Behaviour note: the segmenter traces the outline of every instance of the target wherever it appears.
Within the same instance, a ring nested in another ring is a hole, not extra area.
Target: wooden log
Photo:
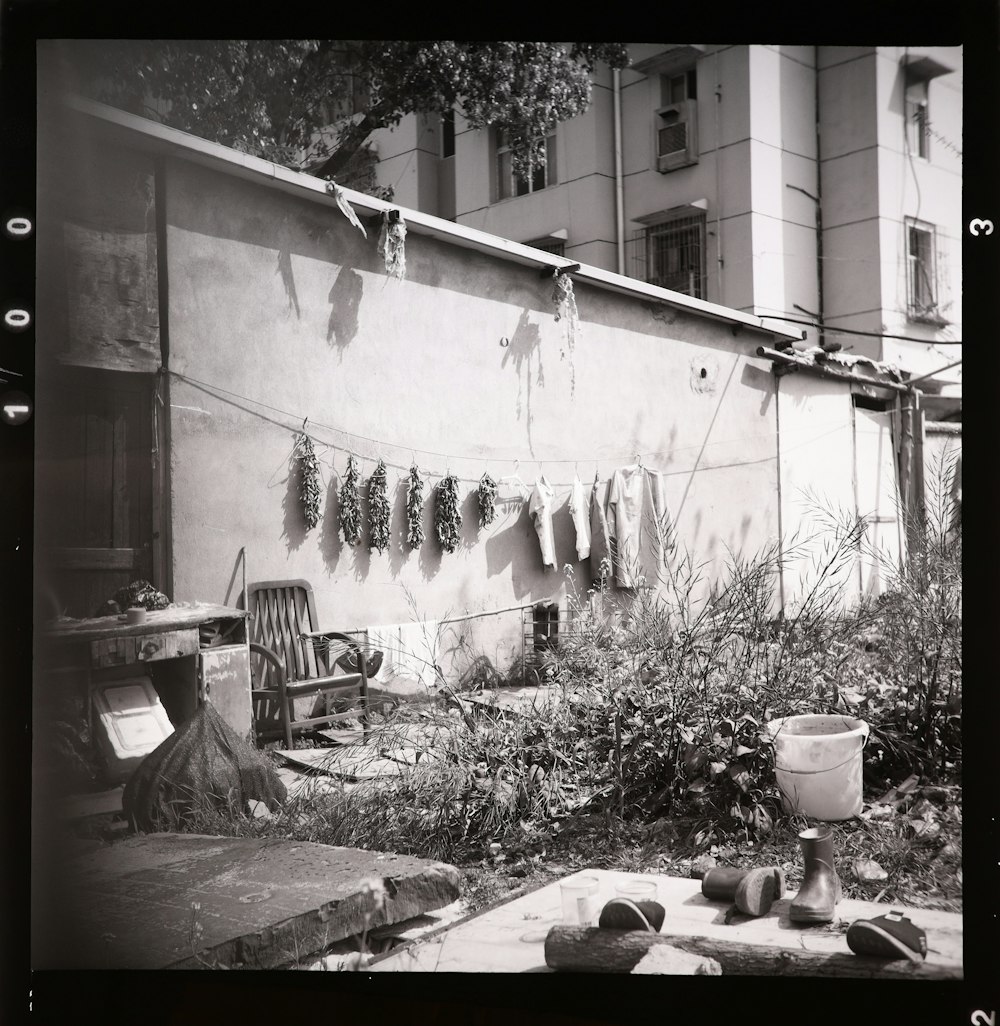
[[[555,970],[585,972],[630,973],[653,946],[664,945],[718,962],[724,975],[755,975],[895,979],[962,979],[961,966],[882,959],[846,953],[829,953],[720,940],[698,936],[611,930],[594,927],[557,926],[550,928],[544,945],[546,966]]]

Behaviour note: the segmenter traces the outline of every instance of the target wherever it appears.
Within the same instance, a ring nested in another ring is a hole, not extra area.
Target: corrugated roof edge
[[[333,205],[337,202],[327,191],[325,181],[227,147],[75,94],[62,96],[62,101],[70,109],[143,137],[158,146],[183,151],[186,159],[252,180],[266,179],[285,191],[308,194],[310,198]],[[409,230],[540,269],[566,267],[576,263],[488,233],[344,188],[343,193],[352,206],[366,213],[379,213],[398,209]],[[573,273],[573,279],[608,290],[662,302],[686,311],[754,330],[773,338],[800,341],[806,333],[790,334],[765,325],[761,318],[738,310],[694,298],[582,263]]]

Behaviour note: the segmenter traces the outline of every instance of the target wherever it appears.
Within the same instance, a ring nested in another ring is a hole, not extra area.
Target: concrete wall
[[[765,337],[651,303],[579,286],[580,333],[572,345],[553,315],[550,284],[528,269],[411,233],[406,240],[407,279],[388,279],[372,238],[365,240],[337,210],[171,159],[167,164],[166,209],[171,370],[229,393],[171,378],[171,463],[175,600],[232,601],[239,589],[236,555],[246,545],[250,580],[303,577],[313,582],[321,623],[328,627],[377,625],[502,607],[565,595],[567,578],[542,568],[537,539],[522,502],[503,503],[498,523],[479,530],[473,488],[484,469],[498,477],[516,472],[530,487],[540,469],[556,487],[555,540],[559,565],[572,564],[571,586],[586,590],[590,565],[577,561],[567,499],[574,472],[588,485],[645,452],[645,464],[663,470],[680,541],[718,570],[728,548],[750,553],[764,546],[777,530],[774,382],[767,363],[750,355]],[[379,454],[389,463],[393,542],[387,554],[343,545],[338,537],[336,496],[349,447],[361,457],[365,482]],[[433,540],[432,506],[424,507],[428,539],[416,553],[403,545],[405,469],[414,456],[434,483],[449,469],[461,478],[464,520],[461,549],[449,556]],[[294,432],[307,416],[323,462],[325,518],[313,532],[305,532],[289,464]],[[465,645],[502,662],[519,651],[518,613],[464,625]],[[518,500],[512,485],[500,497]]]

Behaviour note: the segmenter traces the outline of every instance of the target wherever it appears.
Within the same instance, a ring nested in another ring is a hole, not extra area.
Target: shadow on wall
[[[283,520],[283,529],[281,537],[285,539],[287,551],[290,553],[300,548],[307,534],[306,524],[304,520],[301,499],[301,489],[302,477],[299,462],[293,456],[289,456],[288,465],[288,474],[285,480],[286,490],[282,500]]]
[[[500,367],[504,368],[511,362],[518,376],[518,390],[515,411],[519,421],[524,415],[529,452],[534,455],[533,441],[531,432],[532,422],[532,357],[536,362],[536,378],[535,384],[544,389],[544,370],[541,358],[540,332],[538,326],[529,320],[530,311],[526,308],[521,312],[517,325],[503,354]]]
[[[424,541],[420,547],[418,565],[424,580],[431,580],[437,575],[441,568],[443,552],[437,539],[434,522],[434,513],[436,493],[436,488],[428,478],[425,485],[425,498],[423,512]]]
[[[290,309],[294,309],[296,317],[300,317],[300,310],[291,262],[291,251],[287,248],[283,248],[278,251],[277,271],[280,275],[287,295]]]
[[[389,568],[391,576],[394,580],[398,578],[402,569],[412,552],[407,540],[406,500],[408,485],[408,478],[404,476],[398,480],[394,494],[390,499],[392,512],[390,522]]]
[[[342,358],[343,351],[355,338],[358,328],[358,314],[364,290],[362,277],[354,268],[345,266],[338,272],[328,295],[328,299],[331,308],[327,328],[327,342],[332,342],[338,349]]]
[[[759,412],[762,416],[766,413],[775,393],[775,378],[770,370],[764,370],[749,363],[745,363],[740,378],[740,383],[747,387],[761,390],[762,396]]]
[[[478,543],[480,531],[479,516],[478,490],[474,485],[462,502],[461,511],[463,520],[460,534],[462,547],[467,550],[471,549]]]
[[[321,556],[328,576],[332,576],[339,562],[341,551],[341,541],[339,535],[339,478],[334,473],[328,484],[321,527],[319,547]]]
[[[513,593],[516,599],[547,597],[561,586],[562,580],[559,570],[544,569],[544,578],[538,537],[528,511],[528,502],[523,502],[515,519],[501,529],[491,528],[492,533],[485,542],[488,578],[504,572],[509,566]],[[566,540],[555,515],[553,520],[557,565],[561,567],[560,556],[566,554]],[[576,562],[574,551],[571,561]],[[503,506],[499,510],[503,517]]]

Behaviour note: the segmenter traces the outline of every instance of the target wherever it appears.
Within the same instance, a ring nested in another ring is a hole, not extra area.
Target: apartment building
[[[914,376],[932,373],[961,356],[961,263],[961,185],[962,55],[960,47],[908,47],[634,44],[629,67],[616,74],[604,67],[595,72],[592,105],[585,114],[557,126],[547,141],[548,162],[528,180],[514,178],[502,131],[469,128],[460,116],[412,116],[376,136],[378,183],[391,186],[399,203],[589,264],[760,316],[775,317],[774,326],[808,331],[805,345],[838,342],[846,353],[895,363]],[[960,368],[953,368],[928,383],[941,394],[940,415],[953,416],[960,403]],[[823,334],[799,321],[829,325]]]

